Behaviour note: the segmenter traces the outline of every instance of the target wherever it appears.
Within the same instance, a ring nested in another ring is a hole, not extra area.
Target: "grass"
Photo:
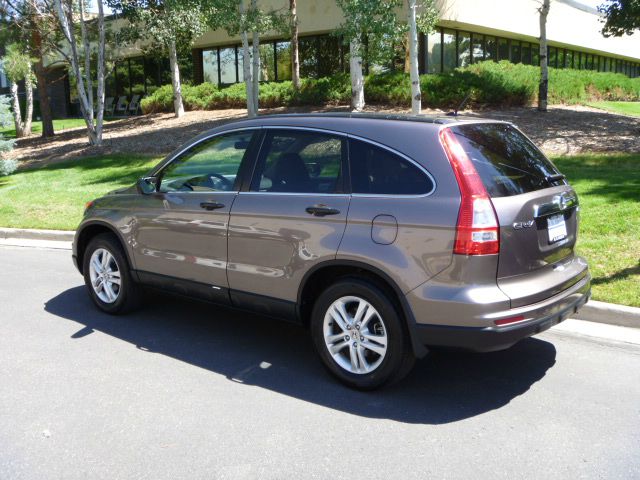
[[[66,119],[57,119],[53,120],[54,130],[56,132],[60,132],[74,128],[85,127],[85,121],[81,118],[70,118]],[[0,128],[0,134],[4,135],[8,138],[15,138],[15,128],[11,126],[12,127]],[[34,121],[32,124],[32,134],[40,134],[42,131],[42,121]],[[109,121],[106,118],[105,121]]]
[[[49,229],[74,230],[80,222],[86,202],[98,197],[111,190],[131,185],[141,176],[159,162],[161,158],[141,155],[110,155],[102,157],[88,158],[55,164],[43,168],[24,171],[7,177],[0,177],[0,226],[7,227]]]
[[[588,105],[597,108],[621,114],[635,116],[640,117],[640,102],[625,102],[605,101],[600,102],[594,102],[588,103]]]
[[[640,307],[640,174],[640,154],[616,155],[590,155],[554,158],[554,162],[567,176],[579,195],[581,204],[581,218],[578,251],[588,259],[593,276],[593,293],[596,300]],[[161,158],[138,155],[110,155],[108,156],[76,160],[18,173],[8,177],[0,177],[0,226],[28,228],[75,229],[79,223],[86,202],[114,189],[130,185],[158,162]]]
[[[640,307],[640,196],[640,154],[621,154],[619,155],[589,155],[569,157],[558,157],[553,159],[560,170],[565,174],[579,195],[581,206],[581,220],[578,244],[578,252],[587,258],[593,277],[593,299],[608,302]]]

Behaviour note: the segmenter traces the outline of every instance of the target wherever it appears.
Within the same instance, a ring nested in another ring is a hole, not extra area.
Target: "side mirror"
[[[137,185],[138,191],[142,194],[148,195],[157,192],[157,185],[158,181],[157,177],[143,177],[138,180]]]

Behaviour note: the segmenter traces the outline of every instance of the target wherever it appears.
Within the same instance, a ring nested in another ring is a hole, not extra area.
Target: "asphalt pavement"
[[[373,393],[354,392],[333,381],[317,360],[305,331],[294,325],[159,294],[148,295],[145,309],[123,318],[98,313],[86,295],[82,279],[71,263],[70,251],[0,246],[0,479],[85,479],[348,478],[352,479],[515,478],[640,478],[640,345],[625,328],[599,324],[596,331],[581,330],[580,323],[564,324],[503,352],[477,354],[437,351],[420,361],[405,382]]]

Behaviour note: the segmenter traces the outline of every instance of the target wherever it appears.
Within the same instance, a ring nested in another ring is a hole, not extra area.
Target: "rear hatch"
[[[587,275],[586,263],[575,255],[579,215],[577,195],[557,169],[528,138],[512,125],[505,123],[465,123],[450,127],[472,162],[483,182],[495,209],[500,229],[500,249],[497,276],[498,287],[510,298],[513,308],[539,302],[568,288]]]

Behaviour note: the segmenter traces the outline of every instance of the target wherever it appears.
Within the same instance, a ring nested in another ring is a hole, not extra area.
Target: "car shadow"
[[[316,356],[306,330],[302,327],[254,315],[156,293],[149,294],[144,310],[125,316],[110,316],[98,311],[89,299],[83,286],[66,290],[45,303],[45,311],[76,323],[81,327],[71,337],[79,341],[96,331],[118,338],[146,352],[165,355],[224,376],[230,381],[256,386],[329,408],[360,416],[420,424],[444,424],[469,418],[501,407],[528,391],[555,363],[556,349],[551,343],[537,339],[526,339],[507,351],[481,354],[435,351],[417,363],[413,371],[405,380],[385,389],[367,393],[351,390],[338,383],[324,370]]]

